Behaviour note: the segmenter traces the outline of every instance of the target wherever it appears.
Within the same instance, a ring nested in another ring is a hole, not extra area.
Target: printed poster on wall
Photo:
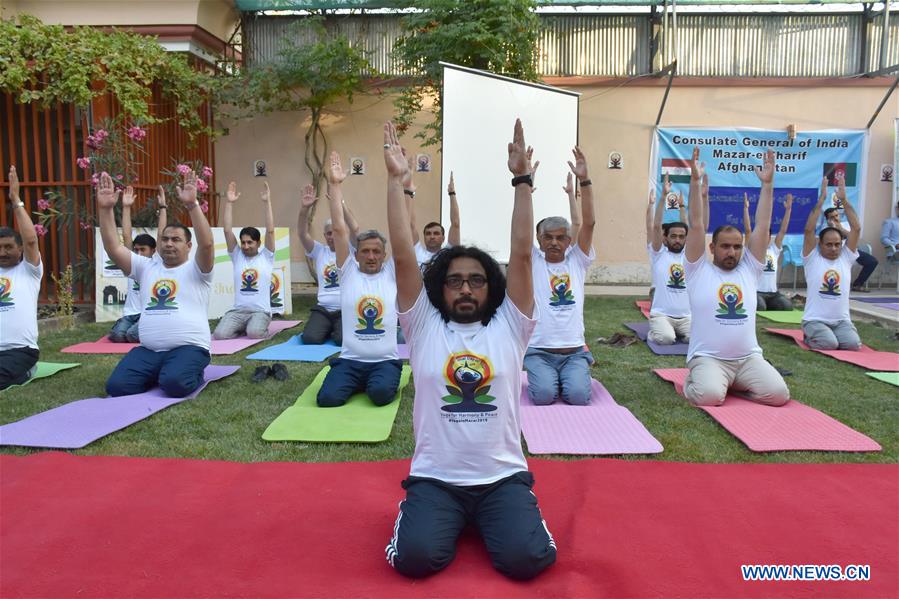
[[[96,275],[95,280],[96,296],[95,313],[97,322],[112,322],[121,317],[130,280],[111,262],[103,247],[99,229],[95,229],[95,259]],[[215,264],[208,313],[210,319],[220,318],[234,304],[233,270],[222,228],[212,228],[215,247]],[[292,313],[290,265],[289,228],[275,227],[275,258],[272,279],[269,286],[270,299],[273,314]],[[134,228],[134,235],[146,233],[156,238],[156,229]],[[190,255],[192,260],[196,250],[196,246],[192,246]],[[241,226],[234,226],[235,231],[240,230]]]
[[[846,183],[847,197],[861,218],[864,213],[864,178],[867,138],[865,130],[830,130],[797,132],[794,139],[789,139],[785,131],[740,128],[736,129],[704,128],[656,128],[649,174],[660,198],[664,174],[668,173],[675,192],[683,192],[686,204],[689,200],[690,160],[694,146],[698,146],[709,178],[709,233],[721,225],[732,225],[743,231],[744,192],[750,200],[750,214],[754,217],[760,186],[753,167],[761,165],[765,152],[770,148],[775,152],[774,203],[772,227],[779,227],[783,218],[786,194],[791,193],[794,199],[787,233],[801,235],[807,218],[817,201],[823,177],[827,179],[827,196],[822,209],[835,206],[836,176],[842,172]],[[665,223],[678,219],[678,210],[666,210]]]

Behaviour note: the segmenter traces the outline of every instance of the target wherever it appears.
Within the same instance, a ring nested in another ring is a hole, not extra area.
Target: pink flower
[[[201,179],[197,179],[196,183],[198,191],[201,193],[208,191],[208,185],[205,180]]]
[[[94,187],[98,186],[99,182],[100,175],[96,173],[94,173],[91,177],[91,182]]]
[[[127,130],[126,135],[130,138],[135,141],[142,141],[146,137],[147,133],[145,130],[138,126],[132,126]]]
[[[79,220],[79,225],[82,230],[90,230],[93,226],[89,223],[81,220]]]
[[[38,236],[42,237],[46,235],[48,231],[42,224],[39,223],[34,225],[35,231],[36,232]]]
[[[206,166],[204,166],[202,170],[201,177],[204,179],[208,179],[213,175],[213,171],[210,167]]]
[[[205,201],[199,205],[203,213],[208,213],[209,208],[209,204],[208,201]]]
[[[46,210],[50,208],[50,202],[44,199],[39,199],[37,202],[38,209],[41,210]]]
[[[116,176],[116,179],[120,180],[120,181],[124,179],[123,175],[121,174],[120,174]]]
[[[94,134],[87,137],[86,143],[90,148],[94,149],[98,149],[103,143],[109,135],[107,131],[103,129],[98,129]]]
[[[189,165],[185,164],[180,164],[176,166],[176,171],[179,175],[184,176],[191,171],[191,167]]]
[[[97,139],[94,135],[88,135],[86,142],[87,146],[92,149],[98,149],[100,145],[99,141]]]
[[[102,143],[109,135],[109,133],[104,129],[100,129],[96,131],[95,135],[98,140]]]
[[[79,157],[76,161],[78,167],[85,170],[90,168],[91,162],[90,157]]]

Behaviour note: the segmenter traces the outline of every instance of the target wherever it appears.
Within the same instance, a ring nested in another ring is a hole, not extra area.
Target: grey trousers
[[[248,311],[236,309],[231,309],[224,314],[214,330],[212,337],[219,340],[236,338],[244,334],[249,338],[258,339],[266,338],[268,334],[268,329],[271,319],[271,314],[260,311]]]
[[[700,406],[715,406],[723,404],[729,388],[749,400],[773,406],[781,406],[790,400],[790,392],[780,373],[759,354],[753,354],[748,357],[738,360],[725,360],[709,357],[695,357],[689,361],[687,365],[690,371],[684,384],[684,394],[691,403]]]
[[[862,345],[857,331],[851,320],[842,320],[837,322],[815,321],[802,321],[802,327],[805,342],[811,349],[828,350],[842,349],[847,350],[858,350]]]
[[[648,339],[659,345],[670,345],[679,340],[685,343],[689,343],[689,338],[691,323],[691,319],[689,316],[678,318],[671,317],[663,314],[651,314],[649,320],[650,327],[648,335]]]

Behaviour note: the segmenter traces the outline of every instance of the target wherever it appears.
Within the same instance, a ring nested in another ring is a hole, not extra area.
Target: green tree
[[[185,56],[166,51],[154,38],[118,30],[103,30],[90,27],[75,27],[68,29],[60,25],[46,25],[34,16],[22,15],[17,21],[0,19],[0,91],[12,95],[19,104],[35,103],[46,108],[58,102],[87,106],[93,98],[109,93],[115,96],[125,116],[136,123],[147,124],[161,122],[151,112],[153,86],[158,84],[163,97],[174,102],[177,122],[192,139],[199,134],[213,132],[201,121],[200,108],[216,86],[216,78],[189,65]]]
[[[345,37],[335,34],[326,28],[324,17],[316,16],[303,19],[294,24],[290,33],[281,39],[277,58],[272,63],[248,68],[232,79],[223,87],[220,102],[223,116],[239,119],[277,111],[310,111],[311,120],[305,135],[305,164],[311,175],[317,193],[324,179],[324,168],[329,151],[327,138],[321,124],[321,118],[329,106],[344,99],[352,103],[355,94],[362,93],[366,86],[366,78],[375,75],[364,51],[352,46]]]
[[[418,10],[403,16],[401,23],[404,34],[394,46],[394,56],[402,70],[414,73],[412,84],[404,88],[395,102],[397,127],[405,132],[423,108],[425,97],[435,97],[430,111],[433,117],[415,137],[422,139],[425,146],[440,143],[442,127],[442,61],[484,70],[528,81],[538,81],[537,63],[538,53],[537,44],[540,27],[535,0],[405,0],[401,5]]]

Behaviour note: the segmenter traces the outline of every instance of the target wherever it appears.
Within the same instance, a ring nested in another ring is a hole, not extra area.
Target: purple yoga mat
[[[398,344],[397,347],[398,358],[402,360],[409,360],[410,358],[409,348],[407,344]]]
[[[624,323],[624,326],[634,332],[641,340],[645,342],[651,351],[658,355],[687,355],[689,344],[681,342],[678,342],[671,345],[661,345],[647,340],[650,324],[646,321],[636,322]]]
[[[126,427],[170,406],[195,397],[211,382],[224,378],[236,372],[241,366],[226,366],[210,365],[205,368],[203,384],[189,396],[182,398],[167,397],[158,387],[142,394],[115,397],[93,398],[75,401],[0,427],[0,445],[71,449],[81,448],[98,439]]]
[[[527,374],[523,372],[520,402],[522,432],[527,442],[528,451],[532,454],[604,454],[636,454],[659,453],[663,451],[663,447],[628,409],[616,403],[607,390],[596,379],[591,379],[591,402],[585,406],[572,406],[559,401],[549,406],[538,406],[532,403],[527,394]]]
[[[894,296],[886,297],[871,297],[861,298],[854,295],[850,298],[853,300],[867,303],[883,304],[884,303],[899,303],[899,297]]]
[[[878,308],[879,307],[882,308],[886,308],[899,311],[899,302],[895,302],[893,303],[882,303],[876,304]]]

